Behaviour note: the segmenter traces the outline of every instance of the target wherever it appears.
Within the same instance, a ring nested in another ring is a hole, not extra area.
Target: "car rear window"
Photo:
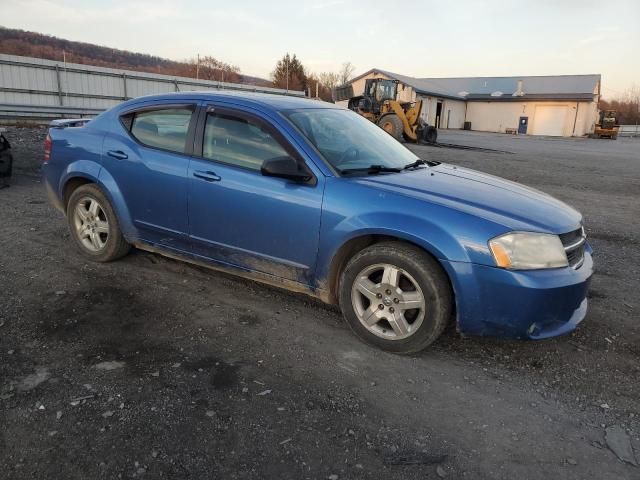
[[[126,128],[130,122],[130,133],[134,137],[141,143],[147,146],[179,153],[184,153],[185,151],[189,127],[193,111],[189,106],[182,108],[171,108],[148,111],[137,112],[133,113],[131,117],[123,119],[123,124]]]

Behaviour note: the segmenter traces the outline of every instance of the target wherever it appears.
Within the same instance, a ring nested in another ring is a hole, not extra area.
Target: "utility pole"
[[[286,90],[288,94],[289,84],[289,55],[287,52],[286,59]]]
[[[198,52],[197,56],[196,73],[196,79],[199,79],[199,69],[200,57]]]

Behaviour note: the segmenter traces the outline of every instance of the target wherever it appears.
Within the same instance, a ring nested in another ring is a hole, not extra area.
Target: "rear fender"
[[[69,181],[75,178],[83,178],[99,186],[110,202],[116,213],[119,225],[126,239],[131,240],[137,238],[137,230],[134,228],[129,211],[123,198],[122,194],[112,176],[96,162],[85,160],[79,160],[69,164],[61,176],[58,191],[58,195],[60,199],[64,199],[64,191],[65,187]]]
[[[93,183],[98,183],[98,179],[101,166],[99,163],[89,160],[78,160],[68,164],[60,174],[57,194],[62,202],[64,199],[64,190],[69,181],[75,178],[83,178]],[[51,169],[57,165],[51,164]]]
[[[115,180],[107,170],[103,168],[100,172],[99,179],[99,184],[109,199],[114,210],[118,218],[119,225],[124,236],[127,241],[131,242],[139,238],[138,232],[134,225],[124,197]]]

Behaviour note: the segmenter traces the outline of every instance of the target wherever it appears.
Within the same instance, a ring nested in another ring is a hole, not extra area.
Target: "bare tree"
[[[229,82],[237,82],[240,78],[240,70],[237,66],[225,63],[211,56],[204,56],[189,61],[194,67],[194,72],[198,71],[197,75],[200,79],[224,81]]]
[[[616,119],[619,124],[631,124],[640,123],[640,87],[636,85],[633,85],[620,96],[611,100],[601,99],[599,106],[600,110],[614,110],[617,112]]]
[[[356,68],[351,62],[347,61],[342,66],[340,71],[338,75],[339,75],[340,84],[345,84],[351,79]]]
[[[326,88],[331,89],[335,87],[339,84],[340,80],[340,74],[333,72],[323,72],[318,75],[319,82]]]

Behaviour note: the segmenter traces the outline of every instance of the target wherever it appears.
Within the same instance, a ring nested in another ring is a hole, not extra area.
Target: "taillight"
[[[44,149],[44,157],[43,159],[45,163],[49,161],[51,155],[52,141],[51,137],[48,133],[47,136],[45,140]]]

